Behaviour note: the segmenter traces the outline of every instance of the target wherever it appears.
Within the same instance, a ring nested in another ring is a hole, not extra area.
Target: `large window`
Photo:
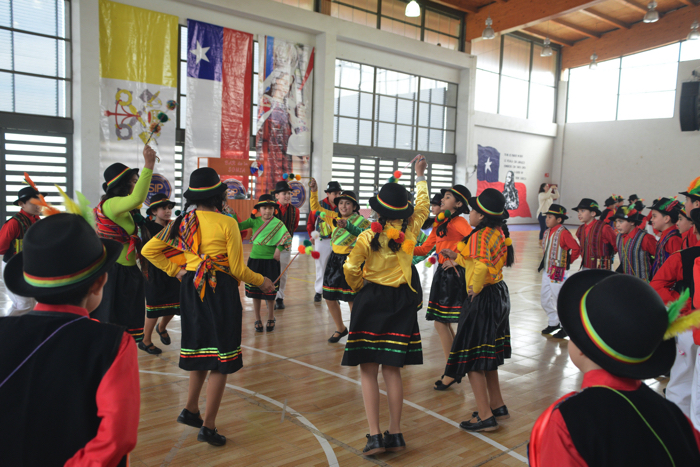
[[[599,63],[597,69],[591,70],[588,65],[570,69],[567,110],[567,123],[580,122],[664,118],[673,118],[676,94],[678,66],[679,61],[696,59],[700,58],[700,48],[694,42],[683,42],[657,48],[647,51]]]
[[[505,35],[496,40],[480,40],[472,42],[472,54],[477,56],[476,87],[475,110],[506,115],[524,119],[552,122],[555,115],[556,93],[556,82],[558,63],[558,51],[554,50],[550,57],[541,57],[543,48],[541,44],[515,36]]]
[[[330,7],[330,15],[337,18],[363,25],[375,28],[377,27],[378,11],[378,4],[379,0],[332,0]]]
[[[71,104],[70,57],[71,53],[70,34],[70,2],[66,0],[2,0],[0,4],[0,111],[60,117],[71,117]]]
[[[456,126],[457,85],[431,79],[336,59],[334,122],[334,143],[397,149],[412,151],[423,151],[454,154],[454,142]]]

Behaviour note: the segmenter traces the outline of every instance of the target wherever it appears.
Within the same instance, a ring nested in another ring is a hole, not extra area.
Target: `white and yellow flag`
[[[107,0],[100,0],[100,115],[101,137],[100,163],[102,171],[116,161],[135,168],[143,165],[142,151],[146,142],[157,151],[160,160],[154,170],[174,183],[174,158],[177,109],[168,109],[168,102],[177,100],[177,89],[178,17],[125,5]],[[169,120],[158,125],[158,117],[162,111]]]

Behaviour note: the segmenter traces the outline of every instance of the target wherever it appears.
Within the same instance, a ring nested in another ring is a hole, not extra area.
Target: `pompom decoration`
[[[316,260],[320,258],[320,253],[317,251],[312,251],[311,254],[312,258]]]
[[[288,173],[284,173],[283,175],[283,179],[285,180],[288,179],[289,175]]]
[[[384,230],[383,229],[382,225],[378,222],[372,222],[370,227],[373,233],[380,233]]]
[[[311,236],[313,239],[317,239],[320,238],[320,234],[319,232],[314,230],[314,231],[311,232]]]
[[[318,217],[325,219],[326,215],[326,213],[324,212],[320,212],[318,215]]]
[[[505,244],[507,247],[512,245],[512,243],[513,243],[511,238],[506,238],[505,243]]]
[[[397,239],[396,238],[396,242],[401,244],[402,243],[405,241],[405,236],[404,232],[399,232],[399,235]]]
[[[181,210],[176,210],[175,213],[176,216],[180,216],[182,212]]]
[[[446,217],[450,217],[452,214],[450,210],[446,210],[445,209],[444,214]]]
[[[171,111],[176,109],[178,104],[177,103],[175,100],[168,100],[166,104],[166,107]]]
[[[462,251],[466,248],[466,244],[463,242],[461,241],[457,243],[457,250],[461,252]]]
[[[252,215],[254,216],[258,214],[258,210],[257,209],[253,209],[252,211]]]
[[[314,251],[314,247],[312,246],[307,246],[306,249],[306,254],[309,254]]]
[[[395,183],[396,181],[396,177],[395,179],[392,175],[388,180],[388,183]]]
[[[395,240],[399,238],[400,230],[393,228],[389,228],[386,233],[387,237],[391,240]]]
[[[437,218],[439,221],[443,221],[445,218],[445,214],[442,212],[440,212],[437,217]]]
[[[402,172],[399,170],[398,170],[393,173],[395,174],[393,174],[396,179],[398,179],[402,176]]]
[[[425,267],[429,269],[429,267],[430,269],[433,265],[434,264],[428,261],[425,262]]]
[[[312,246],[312,245],[311,241],[307,239],[303,241],[303,245],[306,247],[308,247]]]
[[[299,245],[298,250],[298,251],[300,254],[304,254],[306,253],[305,248],[305,246],[303,245]]]
[[[300,181],[302,177],[300,176],[302,175],[297,174],[296,176],[295,174],[295,179],[298,181]]]
[[[402,246],[402,250],[406,253],[412,255],[415,247],[415,242],[411,240],[407,240],[403,242]]]
[[[159,112],[157,115],[158,120],[163,123],[167,122],[169,120],[168,116],[164,113],[163,112]]]

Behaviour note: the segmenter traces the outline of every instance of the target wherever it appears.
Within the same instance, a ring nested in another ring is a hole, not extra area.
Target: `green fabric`
[[[412,262],[414,265],[425,260],[436,251],[434,246],[427,255],[421,256],[414,256]],[[421,231],[417,239],[416,247],[422,245],[426,241],[428,237],[425,233]]]
[[[252,249],[250,254],[250,258],[257,259],[274,259],[274,255],[275,249],[284,250],[284,244],[276,246],[272,245],[262,245],[253,243]],[[265,222],[261,217],[252,217],[244,221],[239,223],[239,228],[241,231],[247,229],[252,229],[254,234]]]
[[[346,228],[347,231],[352,235],[356,237],[357,237],[364,231],[369,227],[362,227],[359,225],[353,224],[349,222],[348,221]]]
[[[333,231],[331,239],[333,245],[342,246],[354,246],[358,235],[368,228],[370,227],[370,222],[362,216],[357,213],[353,213],[350,217],[347,218],[346,228],[336,227]],[[356,234],[352,232],[360,232]]]
[[[104,202],[102,208],[105,215],[121,227],[125,229],[128,234],[133,234],[136,227],[131,216],[130,211],[138,208],[145,200],[147,196],[153,172],[151,169],[144,168],[135,186],[133,191],[129,196],[112,198]],[[136,265],[136,254],[127,260],[126,255],[128,248],[128,244],[124,244],[117,262],[122,265],[129,266]]]

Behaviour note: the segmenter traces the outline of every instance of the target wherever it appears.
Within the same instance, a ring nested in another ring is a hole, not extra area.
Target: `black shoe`
[[[369,456],[382,453],[386,451],[381,434],[375,435],[371,435],[367,434],[366,437],[368,441],[363,451],[363,456]]]
[[[348,335],[348,328],[346,327],[344,331],[339,333],[338,331],[334,332],[334,333],[328,340],[329,343],[335,343],[339,342],[340,339]]]
[[[394,434],[390,434],[387,429],[383,435],[384,446],[386,451],[393,452],[405,450],[406,446],[402,433]]]
[[[510,415],[506,406],[504,405],[500,407],[495,409],[492,409],[492,413],[494,417],[498,420],[506,419],[510,418]]]
[[[560,325],[551,326],[553,325],[548,325],[548,326],[540,332],[543,334],[552,334],[553,332],[558,330],[562,328],[561,327]]]
[[[267,332],[271,332],[274,331],[276,322],[276,318],[272,319],[274,320],[267,320],[266,329]]]
[[[162,350],[154,345],[153,343],[147,346],[146,346],[142,341],[138,343],[138,348],[145,351],[149,354],[156,355],[162,353]]]
[[[321,293],[316,293],[314,297],[314,302],[321,302],[323,298]]]
[[[477,413],[476,417],[477,421],[476,423],[472,423],[469,421],[464,421],[460,423],[460,428],[461,428],[467,431],[477,432],[486,431],[495,431],[498,427],[498,423],[496,420],[495,415],[485,420],[481,420]]]
[[[255,328],[255,332],[262,333],[264,329],[261,320],[256,320],[254,324]]]
[[[196,439],[201,442],[206,442],[211,445],[216,446],[222,446],[226,444],[226,440],[225,436],[218,434],[218,431],[216,429],[212,430],[204,426],[202,426]]]
[[[276,303],[274,307],[274,309],[285,309],[285,307],[283,299],[276,299]]]
[[[189,411],[185,408],[178,417],[177,420],[178,423],[187,425],[196,428],[201,428],[203,425],[203,421],[200,417],[200,412],[197,412],[196,414]]]
[[[450,383],[446,385],[442,382],[442,379],[437,381],[436,381],[434,389],[440,391],[444,391],[448,389],[451,385],[456,384],[454,383],[460,384],[462,380],[462,377],[457,377]]]
[[[557,333],[553,334],[552,337],[558,339],[563,339],[567,337],[568,337],[568,335],[564,329],[560,329]]]

